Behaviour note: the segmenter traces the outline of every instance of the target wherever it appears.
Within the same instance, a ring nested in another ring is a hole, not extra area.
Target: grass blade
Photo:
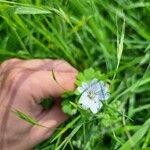
[[[18,6],[16,9],[15,13],[18,14],[49,14],[52,13],[48,10],[45,10],[40,8],[32,7]]]
[[[135,147],[138,142],[142,139],[147,132],[150,127],[150,117],[141,127],[131,138],[132,139],[130,139],[118,150],[130,150],[134,147]]]

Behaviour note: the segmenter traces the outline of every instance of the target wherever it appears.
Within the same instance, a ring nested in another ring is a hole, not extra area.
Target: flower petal
[[[96,93],[99,95],[99,99],[102,100],[107,100],[109,97],[108,86],[105,85],[103,81],[100,81],[99,83],[100,89],[101,89],[99,93]]]
[[[84,83],[83,81],[82,86],[78,87],[77,90],[81,93],[83,93],[87,88],[88,90],[89,85],[85,82]]]
[[[97,103],[93,104],[90,108],[90,110],[91,110],[93,114],[95,114],[101,109],[102,105],[102,103]]]
[[[97,80],[99,79],[94,78],[90,83],[90,87],[91,86],[99,81]]]
[[[79,103],[83,109],[87,109],[90,108],[91,104],[91,101],[87,95],[87,92],[84,92],[81,96],[79,100]]]
[[[82,83],[82,88],[85,90],[90,86],[85,82]]]
[[[90,108],[90,109],[94,114],[98,112],[99,108],[99,105],[98,107],[96,103],[94,106],[93,104]]]
[[[101,91],[99,84],[100,83],[96,83],[89,88],[89,89],[95,93],[99,93],[97,92]]]
[[[103,81],[99,81],[95,78],[89,83],[83,82],[81,87],[78,87],[77,90],[82,94],[79,100],[79,102],[81,106],[81,108],[86,109],[84,110],[90,109],[94,114],[98,112],[101,109],[102,105],[101,101],[103,100],[107,100],[108,99],[110,95],[108,91],[109,89],[109,88]]]

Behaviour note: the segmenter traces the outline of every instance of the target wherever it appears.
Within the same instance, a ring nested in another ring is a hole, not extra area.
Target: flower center
[[[90,91],[89,91],[87,96],[92,100],[94,100],[95,94],[94,92]]]

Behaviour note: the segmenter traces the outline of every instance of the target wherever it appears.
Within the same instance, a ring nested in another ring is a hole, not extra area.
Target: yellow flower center
[[[92,100],[94,100],[95,94],[94,92],[90,91],[89,91],[87,96]]]

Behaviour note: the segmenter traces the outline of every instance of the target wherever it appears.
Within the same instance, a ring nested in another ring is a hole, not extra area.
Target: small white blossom
[[[82,108],[86,110],[89,109],[94,113],[94,114],[98,112],[102,106],[102,102],[100,101],[105,100],[107,100],[109,97],[108,86],[105,85],[103,81],[98,81],[97,79],[93,79],[90,83],[83,82],[81,87],[78,87],[77,90],[82,94],[79,100],[79,102]]]

